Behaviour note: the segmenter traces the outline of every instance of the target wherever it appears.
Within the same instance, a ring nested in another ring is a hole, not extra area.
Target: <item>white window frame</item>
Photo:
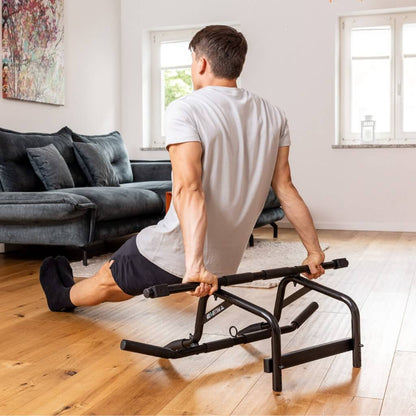
[[[161,72],[162,71],[160,51],[162,43],[171,42],[181,42],[185,41],[189,42],[192,38],[201,28],[192,28],[188,29],[164,30],[150,32],[150,53],[151,57],[150,64],[150,121],[150,137],[145,137],[144,144],[144,148],[157,149],[164,149],[165,138],[162,134],[162,123],[163,111],[162,106],[163,98],[162,96],[164,92],[162,87]]]
[[[396,74],[399,74],[399,78],[397,84],[397,94],[400,98],[398,101],[397,110],[396,110],[398,119],[402,122],[398,124],[397,129],[396,137],[401,138],[405,141],[409,141],[410,140],[416,143],[416,132],[403,132],[403,98],[402,89],[404,70],[404,59],[398,59],[396,65]],[[399,57],[403,56],[403,43],[402,41],[403,37],[401,36],[403,25],[409,23],[416,23],[416,12],[412,13],[407,13],[401,14],[397,16],[396,27],[396,50]],[[414,54],[410,57],[415,57],[416,59],[416,54]]]
[[[340,18],[340,137],[339,144],[343,145],[356,144],[362,144],[361,140],[360,133],[353,133],[350,128],[351,126],[351,109],[352,103],[351,98],[351,32],[354,27],[391,26],[391,92],[390,127],[391,131],[388,133],[376,133],[376,138],[373,144],[416,144],[416,132],[403,132],[403,104],[402,85],[403,81],[402,36],[403,25],[407,23],[416,23],[416,12],[410,12],[408,13],[382,14],[363,16],[349,16]],[[368,148],[368,142],[364,144]]]

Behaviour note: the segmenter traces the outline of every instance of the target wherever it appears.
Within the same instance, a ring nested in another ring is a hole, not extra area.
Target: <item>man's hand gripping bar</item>
[[[218,280],[218,287],[251,282],[257,280],[265,280],[293,275],[297,275],[301,273],[310,273],[310,269],[306,264],[301,266],[287,267],[265,270],[259,272],[238,274],[220,277]],[[174,284],[170,285],[166,284],[155,285],[145,289],[143,295],[147,298],[154,298],[168,296],[171,294],[176,293],[190,291],[194,291],[199,284],[195,282],[196,283]],[[321,264],[324,269],[335,269],[348,267],[348,262],[346,258],[341,258],[326,262]]]

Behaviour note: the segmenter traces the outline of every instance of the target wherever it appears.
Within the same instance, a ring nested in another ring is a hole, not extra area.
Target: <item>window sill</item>
[[[364,149],[381,148],[416,148],[416,142],[411,142],[413,143],[373,143],[375,144],[369,143],[348,143],[332,145],[333,150],[334,149],[353,149],[360,148]]]
[[[141,147],[140,150],[143,151],[166,151],[166,148],[164,147]]]

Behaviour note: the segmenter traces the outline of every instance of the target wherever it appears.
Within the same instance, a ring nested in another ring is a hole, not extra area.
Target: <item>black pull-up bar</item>
[[[244,273],[220,277],[218,280],[219,287],[251,282],[257,280],[265,280],[282,277],[301,274],[302,273],[309,273],[310,271],[308,265],[301,265],[303,266],[287,267],[272,269],[251,273]],[[146,298],[155,298],[169,296],[170,294],[195,290],[199,283],[195,283],[178,284],[171,284],[173,285],[164,284],[156,285],[145,289],[143,293]],[[324,269],[335,269],[348,267],[348,261],[344,257],[327,262],[321,264]]]
[[[264,372],[272,372],[273,390],[277,392],[282,391],[282,369],[349,351],[353,352],[353,366],[357,368],[361,366],[360,320],[358,307],[350,297],[342,293],[300,276],[299,274],[309,272],[309,266],[288,267],[266,270],[254,273],[246,273],[224,276],[218,279],[219,286],[231,285],[281,277],[276,295],[275,308],[273,313],[234,294],[226,291],[221,287],[215,294],[215,300],[222,299],[222,303],[206,313],[208,295],[199,299],[195,323],[195,331],[186,338],[175,340],[163,347],[129,340],[122,340],[120,349],[170,359],[174,359],[224,349],[236,345],[249,343],[269,338],[271,339],[271,358],[264,359]],[[351,313],[351,337],[309,347],[283,354],[281,350],[281,335],[298,329],[318,309],[318,304],[313,302],[286,326],[279,326],[282,309],[310,291],[314,291],[330,297],[347,305]],[[265,321],[253,324],[239,330],[234,326],[230,326],[230,337],[207,342],[201,344],[204,324],[217,316],[230,306],[235,306],[260,318]],[[144,296],[152,298],[166,296],[175,293],[193,290],[197,287],[198,283],[192,283],[168,285],[157,285],[145,289]],[[347,267],[349,262],[344,258],[322,263],[323,269],[335,269]],[[285,293],[289,283],[298,284],[303,287],[286,298]]]

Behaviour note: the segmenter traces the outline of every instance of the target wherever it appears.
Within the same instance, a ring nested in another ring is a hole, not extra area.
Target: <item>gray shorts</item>
[[[136,235],[128,240],[113,254],[111,258],[114,262],[111,267],[112,274],[116,283],[124,293],[134,296],[142,294],[145,288],[158,284],[166,283],[171,284],[181,283],[183,280],[167,272],[156,265],[143,256],[139,251],[136,242]]]

